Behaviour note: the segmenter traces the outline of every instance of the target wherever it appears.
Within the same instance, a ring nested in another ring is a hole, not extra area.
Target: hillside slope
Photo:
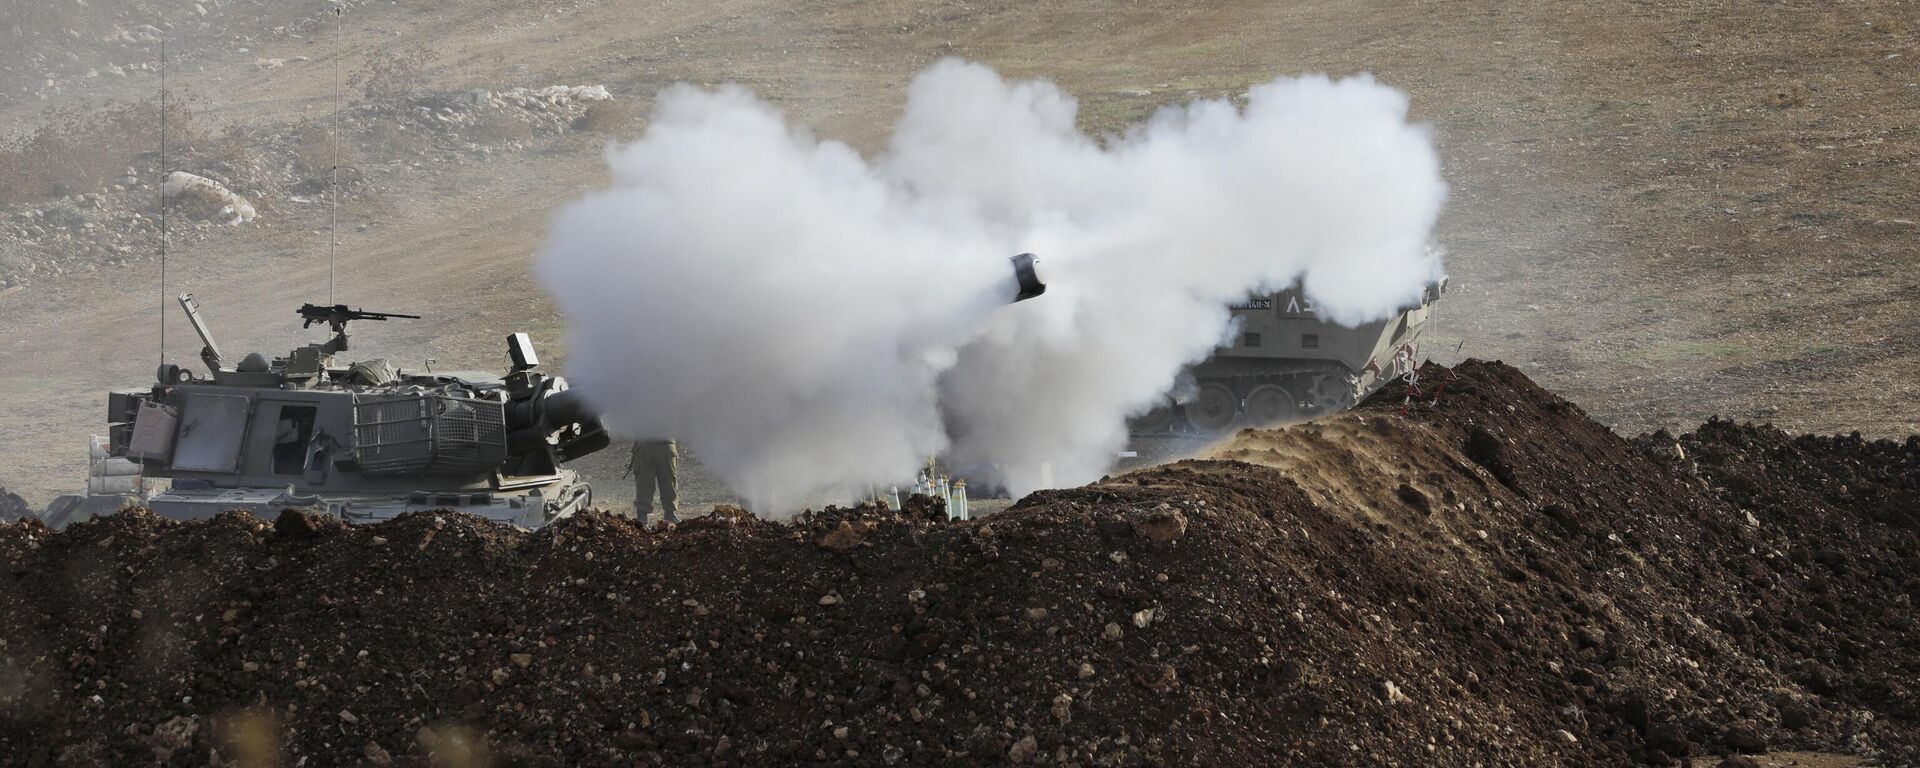
[[[1242,432],[1215,455],[1031,496],[991,519],[947,523],[931,511],[827,510],[784,525],[724,512],[663,532],[597,513],[533,534],[430,513],[351,530],[291,512],[271,523],[240,514],[184,525],[134,511],[52,532],[31,521],[0,528],[0,628],[8,683],[0,720],[0,755],[55,764],[207,763],[216,750],[275,749],[287,762],[428,764],[428,756],[504,765],[754,764],[832,761],[858,765],[991,764],[1610,765],[1795,747],[1920,759],[1919,638],[1920,529],[1886,509],[1909,503],[1920,447],[1799,441],[1784,450],[1766,429],[1711,426],[1679,443],[1650,436],[1636,448],[1502,364],[1471,363],[1449,370],[1429,365],[1420,395],[1395,387],[1352,413],[1284,430]],[[1844,471],[1847,495],[1826,479]]]

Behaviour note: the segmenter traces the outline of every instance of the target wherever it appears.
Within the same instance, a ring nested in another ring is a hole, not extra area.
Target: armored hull
[[[1130,426],[1136,436],[1215,435],[1243,426],[1262,426],[1295,422],[1348,408],[1418,363],[1420,344],[1434,303],[1445,290],[1445,281],[1429,287],[1418,304],[1405,308],[1390,317],[1349,328],[1322,318],[1313,304],[1296,289],[1254,298],[1229,308],[1234,317],[1234,336],[1208,359],[1187,369],[1166,404],[1134,419]]]
[[[146,506],[164,517],[186,520],[210,517],[229,510],[245,510],[264,517],[289,508],[324,511],[352,523],[368,523],[390,519],[407,512],[450,510],[533,529],[583,510],[592,502],[591,488],[571,470],[561,470],[556,480],[542,487],[510,492],[475,491],[471,492],[415,491],[402,495],[390,493],[318,492],[292,485],[284,488],[230,487],[224,488],[180,482],[149,499]]]
[[[227,368],[189,295],[180,300],[204,341],[208,376],[203,378],[175,365],[163,365],[153,386],[110,393],[108,455],[137,463],[144,477],[170,477],[172,485],[146,501],[157,514],[178,519],[200,519],[238,508],[269,516],[289,507],[330,513],[350,522],[373,522],[411,511],[451,509],[533,529],[587,508],[592,489],[562,463],[605,447],[610,438],[561,377],[544,375],[524,333],[508,337],[514,365],[507,375],[406,373],[379,359],[337,365],[334,354],[347,349],[345,322],[403,316],[307,305],[301,316],[333,326],[335,337],[270,361],[255,353]]]

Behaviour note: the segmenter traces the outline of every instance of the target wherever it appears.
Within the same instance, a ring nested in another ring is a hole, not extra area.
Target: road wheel
[[[1317,415],[1338,412],[1351,407],[1355,404],[1353,385],[1341,374],[1326,374],[1316,378],[1309,390],[1309,400],[1312,404],[1312,415]]]
[[[1143,414],[1136,416],[1129,420],[1129,431],[1135,434],[1160,434],[1168,432],[1173,424],[1174,414],[1171,404],[1163,404]]]
[[[1255,426],[1271,426],[1295,422],[1301,419],[1302,413],[1294,396],[1284,388],[1271,384],[1263,384],[1254,388],[1246,398],[1245,409],[1248,423]]]
[[[1231,429],[1239,420],[1239,401],[1230,388],[1223,384],[1215,382],[1202,385],[1194,399],[1185,406],[1185,413],[1191,426],[1202,433],[1217,434]]]

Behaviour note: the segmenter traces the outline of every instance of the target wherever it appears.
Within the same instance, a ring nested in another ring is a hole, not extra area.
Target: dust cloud
[[[1327,316],[1350,324],[1378,318],[1415,299],[1443,267],[1428,241],[1447,192],[1427,127],[1407,122],[1407,96],[1366,76],[1279,78],[1239,97],[1166,107],[1123,135],[1094,138],[1077,130],[1077,101],[1048,81],[1009,82],[984,66],[947,59],[918,74],[886,152],[872,158],[815,136],[742,88],[673,86],[662,93],[643,138],[607,151],[612,184],[562,208],[536,266],[569,323],[569,375],[621,435],[677,437],[763,515],[909,480],[930,454],[991,466],[1016,494],[1039,488],[1043,463],[1056,484],[1082,483],[1104,472],[1125,442],[1125,418],[1149,408],[1229,331],[1228,302],[1299,281]],[[1011,307],[1008,256],[1036,252],[1049,293]]]

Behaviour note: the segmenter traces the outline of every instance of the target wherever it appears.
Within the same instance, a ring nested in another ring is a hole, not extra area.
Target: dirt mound
[[[286,764],[729,765],[828,762],[865,765],[988,764],[1608,765],[1794,746],[1914,759],[1920,734],[1911,685],[1920,653],[1910,596],[1920,587],[1920,533],[1833,498],[1902,500],[1899,465],[1841,458],[1827,442],[1789,442],[1790,451],[1724,448],[1722,464],[1697,464],[1631,445],[1503,365],[1427,368],[1425,392],[1395,387],[1352,413],[1289,430],[1241,432],[1209,459],[1177,463],[1075,489],[1037,493],[992,519],[947,523],[933,508],[829,510],[781,525],[727,510],[665,532],[595,513],[531,535],[460,516],[421,514],[354,529],[291,515],[271,522],[236,513],[189,525],[129,511],[53,533],[32,520],[0,529],[8,582],[0,590],[0,752],[27,764],[196,764],[267,749]],[[1790,503],[1746,510],[1714,489],[1717,466],[1766,474],[1755,490]],[[1680,452],[1720,440],[1709,425]]]
[[[1792,436],[1770,425],[1739,424],[1716,419],[1677,440],[1662,431],[1640,437],[1634,442],[1659,458],[1678,460],[1685,470],[1711,479],[1719,495],[1737,506],[1782,515],[1784,522],[1800,516],[1792,512],[1818,509],[1848,521],[1853,513],[1864,514],[1886,525],[1920,531],[1920,435],[1901,441],[1863,439],[1858,432],[1845,436]],[[1680,451],[1661,450],[1679,444]]]
[[[1715,420],[1676,440],[1663,432],[1642,436],[1634,441],[1654,459],[1699,479],[1756,526],[1785,533],[1783,545],[1741,563],[1752,586],[1742,602],[1725,607],[1724,625],[1738,637],[1743,650],[1762,658],[1794,660],[1780,667],[1809,691],[1906,723],[1920,722],[1920,652],[1914,651],[1920,620],[1912,602],[1920,592],[1920,548],[1913,545],[1920,528],[1920,439],[1867,441],[1858,436],[1790,436],[1777,428]]]

